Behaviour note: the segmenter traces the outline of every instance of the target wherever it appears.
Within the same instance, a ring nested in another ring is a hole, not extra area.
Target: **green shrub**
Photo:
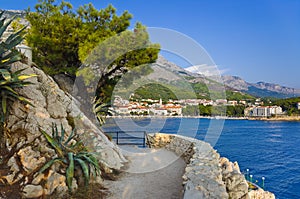
[[[111,109],[111,105],[108,103],[103,103],[101,98],[95,99],[97,98],[95,98],[93,106],[93,111],[96,116],[98,121],[99,121],[101,127],[105,122],[105,116],[112,116],[115,112],[115,111]]]
[[[39,173],[42,173],[49,168],[55,163],[59,163],[65,168],[66,182],[68,187],[71,192],[72,190],[72,181],[74,177],[74,172],[75,168],[81,169],[84,177],[86,187],[89,183],[91,174],[95,177],[101,174],[100,167],[96,158],[92,152],[89,152],[87,148],[83,145],[82,141],[73,142],[76,137],[74,128],[66,140],[64,139],[66,132],[61,124],[61,131],[59,135],[57,126],[53,123],[52,132],[52,137],[44,131],[40,130],[45,137],[48,142],[56,152],[58,157],[54,158],[45,164],[39,171]]]

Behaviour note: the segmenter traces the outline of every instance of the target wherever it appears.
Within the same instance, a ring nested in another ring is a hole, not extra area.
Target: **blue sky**
[[[300,88],[300,0],[253,0],[249,1],[237,0],[152,0],[145,1],[131,0],[108,1],[106,0],[72,0],[70,1],[76,8],[79,5],[91,2],[99,9],[104,7],[111,3],[117,8],[119,13],[127,10],[134,15],[132,23],[139,21],[150,27],[159,27],[172,29],[180,32],[192,38],[202,45],[210,55],[221,71],[225,71],[225,74],[236,75],[241,77],[250,82],[264,81],[293,87]],[[5,9],[23,9],[34,6],[38,0],[1,0],[0,4],[0,8]],[[187,66],[182,61],[174,58],[174,61],[183,66]]]

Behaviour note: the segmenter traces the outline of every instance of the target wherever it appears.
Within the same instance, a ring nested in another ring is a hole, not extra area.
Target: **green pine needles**
[[[53,165],[53,164],[58,163],[62,165],[65,169],[66,181],[68,187],[71,192],[72,190],[72,182],[74,177],[74,172],[76,168],[81,169],[84,178],[85,186],[89,184],[90,180],[90,176],[96,176],[101,174],[100,167],[96,158],[92,152],[89,152],[87,148],[83,145],[82,141],[78,141],[74,144],[74,140],[76,137],[74,129],[65,140],[66,132],[61,124],[61,132],[59,133],[58,129],[56,124],[53,124],[52,129],[52,136],[42,130],[40,130],[45,137],[48,142],[51,146],[56,152],[58,157],[54,158],[45,164],[39,171],[39,173],[42,173]]]

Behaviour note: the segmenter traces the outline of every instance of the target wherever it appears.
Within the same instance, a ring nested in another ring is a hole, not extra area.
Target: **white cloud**
[[[219,76],[223,74],[228,71],[230,70],[228,69],[221,69],[220,71],[216,65],[212,66],[206,65],[207,64],[203,64],[201,65],[197,65],[186,68],[184,69],[192,73],[200,74],[206,76]]]

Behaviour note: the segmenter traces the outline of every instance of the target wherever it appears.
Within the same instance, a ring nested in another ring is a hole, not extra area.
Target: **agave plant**
[[[39,173],[42,173],[49,168],[55,163],[60,163],[66,170],[65,174],[66,176],[66,182],[68,187],[71,192],[72,190],[72,183],[74,176],[74,171],[76,167],[82,170],[83,176],[85,180],[86,187],[89,183],[91,175],[95,176],[101,174],[100,167],[96,158],[92,152],[89,152],[87,148],[83,145],[82,141],[78,141],[75,143],[71,142],[76,138],[75,129],[73,129],[69,136],[64,140],[66,132],[61,124],[61,130],[60,135],[56,124],[53,124],[52,129],[52,136],[42,130],[40,130],[45,137],[48,142],[57,153],[58,157],[54,158],[45,164],[39,171]]]
[[[6,20],[3,16],[4,12],[1,12],[0,15],[0,70],[0,95],[1,109],[2,107],[1,114],[1,121],[3,124],[7,110],[7,103],[10,99],[12,101],[16,99],[26,103],[30,104],[28,100],[18,94],[15,89],[23,87],[31,83],[24,81],[36,75],[22,75],[21,73],[24,69],[13,72],[11,70],[11,64],[12,64],[22,59],[20,52],[15,47],[22,42],[23,38],[20,36],[26,27],[25,27],[18,31],[9,35],[6,39],[3,36],[4,32],[6,31],[8,27],[14,19],[14,18],[5,23]]]
[[[103,103],[101,98],[95,99],[97,98],[95,98],[93,106],[93,111],[97,118],[101,127],[105,122],[105,116],[109,115],[110,116],[111,116],[116,112],[111,109],[111,105],[107,103]]]

